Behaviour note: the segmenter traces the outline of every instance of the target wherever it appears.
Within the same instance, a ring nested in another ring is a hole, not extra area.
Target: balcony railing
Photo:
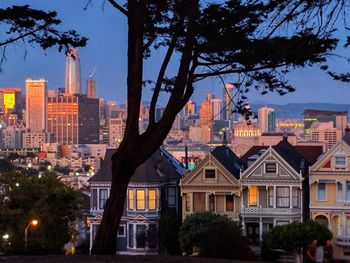
[[[345,236],[347,237],[341,236],[336,236],[336,244],[340,246],[343,246],[350,247],[350,236]]]
[[[281,208],[263,207],[244,207],[241,209],[241,213],[244,214],[269,214],[288,215],[294,215],[301,214],[301,208]]]

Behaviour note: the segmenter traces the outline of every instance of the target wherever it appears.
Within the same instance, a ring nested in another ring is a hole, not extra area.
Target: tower
[[[46,115],[47,85],[47,80],[42,78],[38,80],[28,79],[26,81],[26,127],[32,132],[42,132],[46,130]]]
[[[224,88],[223,91],[223,108],[225,108],[222,113],[223,117],[223,120],[227,120],[232,121],[233,117],[233,89],[235,87],[231,84],[227,83]]]
[[[268,132],[274,132],[275,128],[275,113],[273,108],[263,107],[258,110],[258,118],[259,128],[261,132],[261,133]]]
[[[73,49],[70,49],[67,55],[66,66],[65,87],[65,92],[69,94],[81,94],[81,80],[80,63],[80,59],[78,51],[79,50],[75,48],[71,48]]]
[[[88,79],[87,78],[86,87],[86,94],[88,98],[96,98],[96,81],[93,79],[91,73]]]

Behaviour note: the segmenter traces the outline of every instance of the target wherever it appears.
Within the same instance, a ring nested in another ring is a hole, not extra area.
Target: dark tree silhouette
[[[128,183],[136,168],[161,146],[169,131],[176,116],[192,95],[195,82],[210,77],[221,77],[228,74],[236,74],[240,82],[234,83],[238,91],[235,102],[237,111],[249,118],[249,113],[244,106],[247,92],[254,87],[263,94],[267,92],[276,92],[281,95],[296,90],[288,82],[286,75],[290,69],[318,64],[323,70],[328,71],[327,58],[337,46],[339,40],[332,36],[335,23],[346,7],[349,1],[311,0],[243,0],[221,1],[217,4],[212,1],[186,0],[130,0],[120,3],[114,0],[107,1],[128,20],[127,86],[127,117],[125,134],[119,148],[112,158],[112,171],[113,175],[110,196],[107,201],[102,220],[92,250],[92,254],[114,254],[116,249],[116,234],[123,211]],[[139,126],[140,107],[143,86],[152,83],[153,94],[150,105],[149,124],[146,130],[140,135]],[[164,57],[154,81],[144,81],[143,76],[144,61],[157,49],[164,51]],[[169,98],[161,119],[157,122],[154,115],[160,92],[168,92]],[[169,63],[177,59],[177,73],[173,76],[169,74]]]
[[[25,49],[27,45],[39,44],[44,49],[46,49],[57,45],[59,50],[62,51],[68,52],[70,47],[85,46],[87,39],[78,35],[75,30],[61,31],[56,27],[62,23],[57,17],[57,13],[53,11],[49,12],[30,8],[27,4],[23,6],[12,6],[5,8],[0,8],[0,24],[5,33],[5,38],[0,40],[0,48],[1,52],[0,63],[0,71],[2,66],[6,59],[6,50],[10,45],[19,44],[23,45]]]

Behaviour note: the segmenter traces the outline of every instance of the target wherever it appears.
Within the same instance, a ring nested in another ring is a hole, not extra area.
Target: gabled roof
[[[303,159],[306,162],[305,158],[297,151],[295,147],[290,144],[287,140],[282,140],[276,145],[271,147],[291,166],[292,168],[298,172],[300,171],[300,165]]]
[[[211,151],[211,155],[225,167],[236,179],[239,179],[240,175],[240,170],[243,169],[243,163],[239,157],[228,147],[224,145],[215,148]]]
[[[136,169],[136,170],[130,181],[131,182],[156,183],[167,181],[173,179],[180,179],[181,176],[183,176],[185,170],[182,166],[173,156],[163,149],[161,148],[155,152],[155,153]],[[116,150],[112,149],[107,149],[105,157],[100,169],[88,182],[111,182],[112,178],[112,174],[111,167],[112,163],[111,158]]]

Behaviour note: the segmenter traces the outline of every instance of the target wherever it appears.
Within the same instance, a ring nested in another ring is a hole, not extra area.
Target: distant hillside
[[[342,104],[320,103],[292,103],[284,105],[272,104],[262,104],[258,103],[260,104],[251,104],[253,111],[257,113],[258,109],[265,106],[270,107],[275,109],[276,114],[276,118],[285,119],[299,119],[303,118],[303,113],[305,109],[315,109],[335,111],[348,111],[348,116],[350,113],[350,104]]]

